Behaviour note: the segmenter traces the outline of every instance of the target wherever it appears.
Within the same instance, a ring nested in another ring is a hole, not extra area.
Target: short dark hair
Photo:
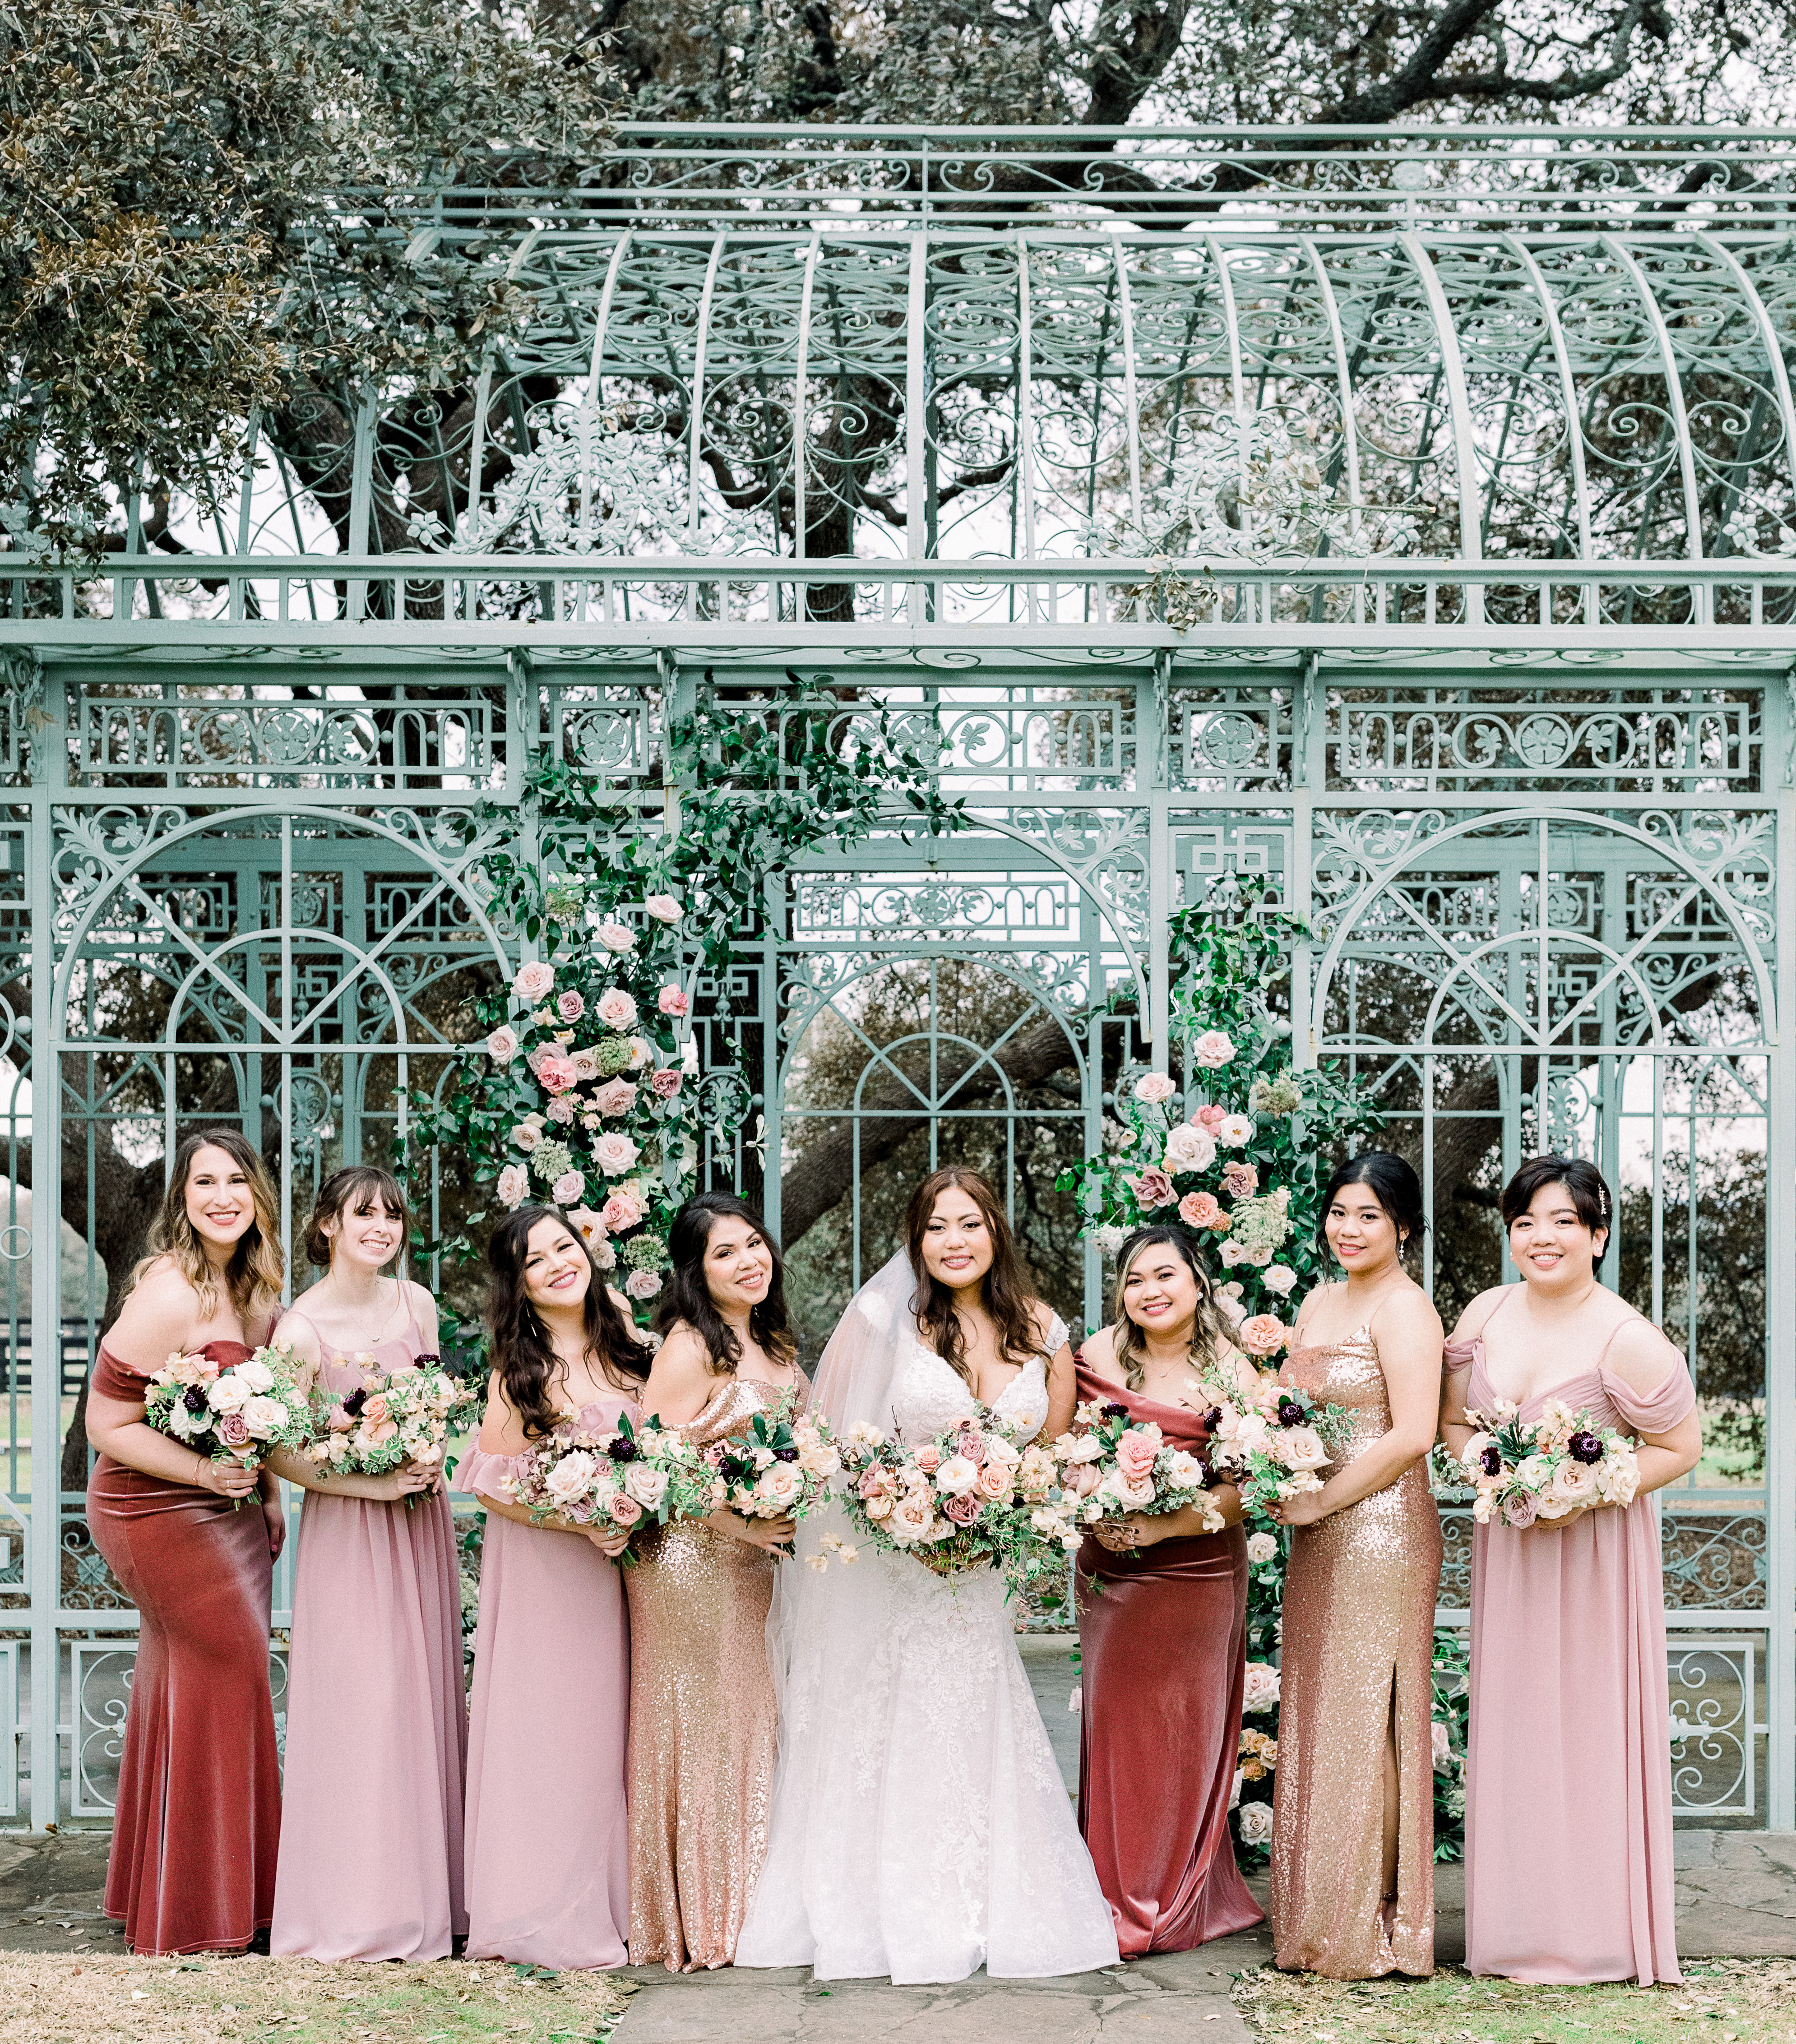
[[[1398,1231],[1400,1251],[1409,1243],[1418,1241],[1426,1228],[1421,1185],[1411,1166],[1403,1158],[1390,1152],[1371,1150],[1337,1166],[1329,1181],[1319,1205],[1316,1228],[1316,1244],[1325,1257],[1331,1254],[1326,1238],[1326,1216],[1338,1193],[1350,1185],[1366,1184]]]
[[[1602,1231],[1606,1239],[1593,1258],[1593,1268],[1601,1262],[1608,1247],[1608,1235],[1613,1227],[1613,1199],[1609,1187],[1597,1167],[1587,1160],[1549,1152],[1529,1160],[1519,1168],[1504,1188],[1500,1198],[1500,1212],[1506,1231],[1528,1212],[1540,1190],[1562,1185],[1581,1223],[1594,1234]]]

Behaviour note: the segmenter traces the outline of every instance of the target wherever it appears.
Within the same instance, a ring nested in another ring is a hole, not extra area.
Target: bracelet
[[[195,1454],[195,1473],[194,1482],[195,1487],[204,1487],[203,1475],[205,1460],[197,1451],[193,1451]]]

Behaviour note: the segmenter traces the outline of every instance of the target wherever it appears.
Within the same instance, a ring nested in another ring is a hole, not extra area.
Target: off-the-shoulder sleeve
[[[500,1454],[482,1450],[476,1443],[466,1450],[456,1467],[452,1488],[465,1494],[502,1497],[506,1494],[502,1486],[504,1478],[514,1473],[521,1456]]]
[[[1665,1378],[1650,1393],[1643,1396],[1606,1367],[1601,1371],[1605,1391],[1617,1413],[1628,1424],[1645,1433],[1662,1433],[1677,1425],[1696,1408],[1696,1395],[1685,1358],[1677,1354]]]
[[[144,1398],[148,1373],[137,1370],[119,1358],[103,1344],[99,1350],[92,1377],[92,1389],[102,1396],[125,1402],[139,1402]]]
[[[1449,1342],[1444,1344],[1444,1368],[1449,1374],[1469,1368],[1475,1359],[1477,1343],[1475,1340],[1459,1343]]]

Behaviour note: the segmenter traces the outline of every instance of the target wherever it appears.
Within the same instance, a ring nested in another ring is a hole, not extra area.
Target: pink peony
[[[1134,1083],[1133,1091],[1136,1098],[1145,1103],[1153,1105],[1162,1104],[1173,1097],[1178,1089],[1170,1077],[1163,1073],[1150,1072],[1144,1075]]]
[[[1194,1124],[1213,1133],[1226,1117],[1228,1110],[1220,1105],[1209,1105],[1198,1108],[1190,1118]]]
[[[1248,1198],[1256,1193],[1258,1185],[1258,1174],[1255,1166],[1239,1160],[1225,1166],[1222,1177],[1223,1190],[1232,1198]]]
[[[500,1203],[509,1210],[515,1210],[523,1201],[528,1193],[529,1183],[527,1173],[522,1166],[508,1165],[499,1173],[496,1189],[496,1195]]]
[[[514,978],[513,990],[517,997],[533,1003],[546,996],[553,986],[555,976],[553,966],[544,962],[533,962],[521,966]]]
[[[601,1211],[600,1217],[606,1232],[613,1234],[625,1232],[638,1225],[644,1218],[644,1209],[640,1197],[628,1188],[620,1188],[610,1193]]]
[[[621,1078],[614,1078],[602,1086],[593,1097],[594,1105],[601,1114],[613,1116],[621,1116],[634,1106],[637,1096],[637,1087]]]
[[[683,989],[676,986],[667,985],[660,989],[657,999],[658,1008],[662,1014],[675,1018],[683,1018],[689,1013],[690,1004],[689,997]]]
[[[678,898],[670,894],[663,893],[648,896],[643,904],[645,912],[654,919],[670,924],[679,920],[683,912]]]
[[[497,1062],[508,1063],[517,1056],[519,1047],[519,1039],[514,1031],[508,1026],[501,1026],[490,1032],[486,1040],[488,1054]]]
[[[252,1439],[248,1425],[239,1412],[223,1415],[217,1422],[216,1430],[221,1443],[234,1450],[249,1446]]]
[[[552,1095],[561,1094],[571,1089],[578,1082],[578,1074],[572,1062],[563,1057],[552,1055],[543,1058],[537,1067],[536,1076],[542,1087]]]
[[[635,1022],[637,1014],[636,1003],[632,996],[622,989],[612,987],[601,994],[595,1005],[595,1011],[599,1019],[610,1028],[621,1030],[628,1028]]]
[[[607,1501],[606,1508],[610,1516],[616,1525],[625,1527],[632,1527],[642,1518],[643,1507],[621,1488]]]
[[[557,998],[556,1006],[560,1020],[570,1023],[577,1021],[584,1012],[585,1003],[583,997],[576,990],[569,989],[561,993]]]
[[[663,1279],[658,1273],[644,1269],[631,1271],[625,1281],[624,1289],[628,1297],[638,1301],[645,1301],[658,1295],[663,1289]]]
[[[649,1083],[656,1097],[667,1101],[677,1095],[682,1089],[683,1075],[678,1067],[664,1067],[657,1070],[652,1074]]]
[[[616,1131],[602,1135],[593,1145],[594,1158],[602,1172],[607,1177],[616,1177],[631,1169],[637,1161],[640,1151],[633,1139]]]
[[[1173,1204],[1176,1196],[1171,1179],[1160,1169],[1152,1167],[1139,1174],[1133,1181],[1133,1187],[1138,1204],[1144,1212],[1150,1212]]]
[[[954,1523],[963,1526],[970,1525],[977,1520],[982,1508],[981,1500],[975,1493],[971,1492],[944,1499],[941,1507],[944,1516]]]
[[[556,1179],[552,1189],[551,1197],[556,1204],[566,1208],[575,1204],[584,1195],[586,1182],[584,1174],[576,1170],[570,1170]]]
[[[1179,1216],[1190,1228],[1208,1230],[1215,1228],[1222,1217],[1220,1205],[1214,1196],[1206,1192],[1195,1192],[1186,1195],[1179,1203]]]
[[[1260,1314],[1243,1320],[1236,1331],[1236,1338],[1241,1348],[1251,1356],[1268,1357],[1277,1353],[1288,1339],[1288,1330],[1271,1314]]]

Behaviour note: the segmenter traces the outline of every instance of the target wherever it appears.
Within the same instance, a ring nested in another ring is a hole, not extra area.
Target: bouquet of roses
[[[1017,1447],[1009,1430],[986,1408],[975,1412],[920,1448],[907,1448],[866,1423],[856,1425],[838,1447],[846,1482],[844,1502],[852,1524],[876,1546],[886,1551],[910,1554],[936,1573],[948,1577],[984,1566],[1002,1570],[1012,1590],[1031,1585],[1047,1568],[1048,1550],[1075,1550],[1083,1537],[1073,1517],[1073,1502],[1058,1485],[1056,1457],[1041,1446]]]
[[[299,1366],[289,1349],[270,1346],[260,1348],[242,1362],[225,1366],[201,1353],[173,1354],[147,1381],[144,1419],[148,1425],[214,1462],[234,1461],[254,1468],[276,1447],[302,1447],[312,1431],[307,1400],[298,1385]]]
[[[352,1358],[362,1374],[362,1384],[346,1394],[314,1385],[312,1408],[314,1436],[303,1451],[320,1470],[329,1473],[385,1475],[410,1462],[425,1469],[440,1462],[449,1439],[478,1425],[484,1408],[479,1388],[444,1370],[436,1354],[420,1355],[415,1368],[382,1373],[369,1353]]]
[[[717,1481],[690,1442],[650,1420],[637,1431],[625,1414],[615,1431],[599,1433],[563,1429],[533,1443],[517,1459],[515,1470],[502,1480],[506,1493],[526,1508],[535,1523],[559,1519],[575,1526],[634,1530],[644,1523],[665,1524],[677,1516],[701,1516],[715,1508]],[[627,1566],[635,1558],[628,1548],[620,1558]]]
[[[1200,1388],[1216,1401],[1207,1418],[1212,1437],[1209,1460],[1216,1480],[1236,1483],[1246,1516],[1275,1524],[1268,1506],[1322,1487],[1319,1470],[1332,1462],[1351,1432],[1353,1417],[1345,1408],[1319,1401],[1304,1389],[1281,1384],[1275,1375],[1262,1374],[1252,1399],[1244,1397],[1233,1377],[1212,1374]]]
[[[1468,1409],[1466,1418],[1477,1429],[1461,1456],[1462,1465],[1474,1487],[1473,1516],[1480,1523],[1496,1519],[1521,1531],[1540,1519],[1556,1521],[1588,1504],[1631,1504],[1637,1493],[1640,1473],[1633,1442],[1615,1430],[1595,1428],[1587,1412],[1574,1412],[1560,1400],[1548,1400],[1536,1420],[1524,1424],[1514,1404],[1500,1400],[1490,1415]]]
[[[756,1412],[744,1439],[724,1439],[711,1443],[702,1451],[702,1459],[725,1486],[720,1504],[745,1519],[802,1519],[829,1502],[832,1479],[843,1466],[828,1422],[820,1416],[791,1416],[789,1398],[767,1413]]]
[[[1157,1424],[1131,1422],[1126,1404],[1094,1400],[1077,1406],[1071,1429],[1053,1443],[1052,1453],[1061,1467],[1062,1490],[1071,1497],[1074,1523],[1085,1527],[1136,1513],[1164,1515],[1201,1503],[1205,1508],[1205,1531],[1220,1531],[1225,1521],[1209,1496],[1210,1473],[1205,1458],[1166,1440]]]

